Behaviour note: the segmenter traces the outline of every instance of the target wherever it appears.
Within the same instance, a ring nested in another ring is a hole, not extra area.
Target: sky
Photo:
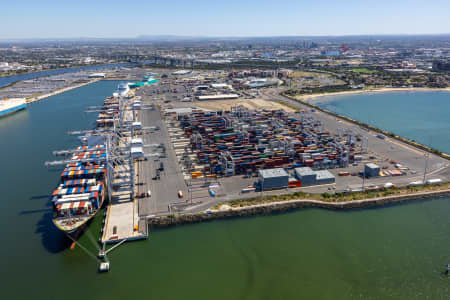
[[[237,36],[282,36],[327,35],[406,34],[429,34],[450,33],[450,0],[340,0],[313,0],[309,1],[299,0],[220,0],[186,0],[182,1],[164,0],[110,1],[98,0],[33,0],[0,0],[0,39],[45,38],[70,38],[85,37],[108,38],[130,38],[142,35],[172,35],[226,37]]]

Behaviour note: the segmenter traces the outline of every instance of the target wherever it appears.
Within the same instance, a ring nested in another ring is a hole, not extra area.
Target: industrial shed
[[[315,185],[316,179],[316,174],[311,168],[307,167],[303,167],[299,168],[296,168],[295,170],[295,174],[297,178],[301,181],[301,184],[303,187],[308,186]]]
[[[267,190],[287,188],[288,187],[289,175],[283,168],[275,168],[273,169],[267,169],[259,170],[259,178],[262,190]]]
[[[380,168],[379,166],[373,163],[366,163],[364,171],[366,179],[367,178],[378,177],[381,169]]]
[[[320,171],[316,171],[316,185],[331,184],[335,183],[335,177],[333,174],[326,170],[322,170]]]
[[[295,170],[295,174],[297,178],[301,181],[301,187],[317,185],[330,184],[335,183],[335,176],[327,170],[315,171],[308,167],[304,167],[300,168],[296,168]]]

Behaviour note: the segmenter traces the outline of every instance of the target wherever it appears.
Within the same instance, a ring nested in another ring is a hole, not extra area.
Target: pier
[[[98,81],[103,80],[101,79],[94,79],[87,82],[71,86],[58,90],[54,91],[50,93],[34,97],[27,99],[27,102],[28,104],[40,101],[41,100],[57,95],[71,90],[76,89],[83,86],[91,84]]]
[[[136,199],[138,195],[138,173],[134,170],[137,170],[138,161],[143,155],[137,153],[133,150],[140,147],[134,147],[132,141],[144,130],[140,124],[138,118],[134,103],[139,103],[139,99],[134,97],[134,93],[130,92],[129,97],[121,99],[119,123],[114,128],[117,135],[122,136],[116,144],[117,149],[129,151],[129,156],[125,160],[120,159],[111,165],[110,182],[110,202],[107,207],[104,224],[102,231],[101,243],[107,244],[144,239],[148,238],[148,231],[147,226],[142,226],[146,222],[140,221],[139,214],[138,200]]]
[[[117,243],[125,240],[129,241],[149,238],[148,237],[148,233],[147,226],[142,226],[142,221],[140,222],[138,211],[138,204],[133,194],[130,194],[130,190],[122,189],[114,192],[111,196],[111,202],[107,207],[104,224],[102,232],[101,242],[108,244]],[[118,168],[125,176],[129,176],[130,172],[126,166],[121,166]],[[123,179],[116,179],[113,184],[118,184],[123,183]]]

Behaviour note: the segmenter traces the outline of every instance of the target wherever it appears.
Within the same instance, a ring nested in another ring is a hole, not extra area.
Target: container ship
[[[67,164],[61,175],[61,184],[52,192],[53,216],[53,222],[57,228],[67,233],[73,233],[84,227],[97,213],[102,206],[105,198],[106,174],[106,167],[104,161],[106,157],[105,148],[104,144],[94,146],[80,146],[75,150],[80,151],[73,154],[71,160],[91,159],[95,162],[80,162]]]
[[[60,230],[68,234],[74,235],[87,225],[92,218],[96,215],[101,208],[107,196],[106,190],[107,184],[106,149],[103,136],[92,136],[86,135],[80,139],[84,145],[80,146],[73,151],[70,151],[71,155],[69,159],[71,163],[67,164],[61,175],[60,183],[51,196],[53,207],[53,223]],[[97,128],[105,129],[113,126],[113,117],[118,114],[118,99],[114,97],[109,97],[105,99],[97,119]]]
[[[26,103],[25,99],[21,98],[13,99],[9,99],[5,98],[4,100],[0,100],[0,117],[1,117],[14,113],[18,111],[26,108]]]

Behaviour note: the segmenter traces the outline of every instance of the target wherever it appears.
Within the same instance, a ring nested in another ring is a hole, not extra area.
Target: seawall
[[[450,196],[450,188],[448,190],[425,192],[411,194],[382,197],[370,199],[345,202],[326,202],[314,200],[308,200],[304,199],[265,203],[251,206],[236,208],[232,208],[228,210],[218,211],[212,211],[207,213],[172,215],[147,218],[147,223],[153,227],[165,227],[206,221],[236,217],[258,215],[265,215],[273,213],[284,212],[297,209],[308,208],[318,208],[334,210],[342,210],[361,209],[375,207],[380,207],[388,205],[404,203],[411,201],[436,198]]]

